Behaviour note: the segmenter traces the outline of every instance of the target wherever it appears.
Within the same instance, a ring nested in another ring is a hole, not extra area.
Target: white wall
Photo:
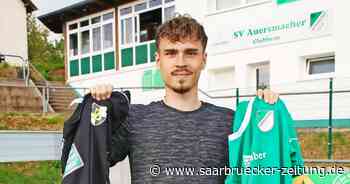
[[[347,57],[349,40],[348,33],[350,28],[346,16],[346,7],[344,1],[326,1],[320,0],[314,1],[300,0],[293,3],[278,6],[275,1],[266,1],[253,5],[230,9],[218,12],[208,11],[203,15],[204,24],[209,38],[208,49],[207,75],[210,75],[212,70],[219,68],[226,68],[235,67],[235,72],[231,74],[235,77],[235,82],[231,84],[231,88],[240,88],[240,94],[255,94],[255,81],[253,80],[255,73],[251,71],[251,66],[257,63],[266,62],[270,62],[270,78],[271,88],[278,93],[291,92],[322,91],[329,89],[328,77],[335,77],[334,85],[335,89],[350,89],[350,66],[348,56]],[[295,29],[295,33],[279,33],[283,36],[290,35],[284,42],[254,46],[244,43],[247,40],[233,42],[233,32],[245,28],[252,28],[274,23],[282,20],[287,17],[299,16],[303,13],[322,11],[326,9],[329,13],[327,22],[329,27],[325,33],[305,36],[299,34],[309,34]],[[328,118],[328,95],[306,95],[304,96],[281,96],[286,102],[295,119],[321,119]],[[336,66],[335,73],[330,75],[322,75],[314,77],[306,75],[306,58],[332,55],[336,55]],[[350,104],[349,98],[344,95],[336,95],[334,99],[334,111],[335,118],[350,118],[350,111],[346,104]],[[218,91],[211,86],[209,81],[202,77],[201,83],[207,83],[207,85],[201,85],[214,95],[234,95],[234,89]],[[233,103],[232,98],[215,103],[222,105]],[[227,83],[223,80],[218,80],[217,83]]]
[[[216,12],[209,11],[207,5],[214,4],[210,1],[196,1],[176,0],[176,12],[189,14],[203,23],[209,37],[208,48],[208,59],[206,69],[202,74],[199,84],[200,88],[212,96],[226,96],[235,94],[235,88],[240,88],[240,94],[255,94],[255,74],[251,66],[268,61],[270,69],[270,86],[277,93],[294,92],[324,91],[329,89],[328,77],[335,77],[334,85],[336,89],[350,89],[350,76],[348,70],[350,66],[347,56],[349,39],[346,35],[349,28],[346,19],[342,12],[346,11],[346,6],[338,1],[334,2],[320,0],[314,1],[300,0],[296,2],[279,6],[273,1],[266,1],[252,5]],[[247,47],[243,44],[236,46],[229,43],[234,30],[247,27],[256,27],[263,23],[270,24],[286,19],[292,19],[297,16],[321,10],[327,10],[329,19],[327,21],[329,29],[323,32],[301,36],[304,32],[296,30],[289,30],[281,35],[291,37],[276,43]],[[304,96],[281,96],[286,102],[295,119],[319,119],[328,118],[328,95],[306,95]],[[112,83],[115,87],[136,86],[141,86],[143,71],[154,68],[154,63],[126,70],[104,73],[95,77],[70,82],[72,86],[88,87],[100,83]],[[323,75],[314,77],[306,75],[306,59],[312,57],[334,55],[336,56],[336,72],[331,75]],[[132,102],[146,104],[152,101],[162,99],[164,90],[156,90],[144,92],[140,90],[132,90]],[[337,95],[334,100],[335,105],[334,110],[335,118],[350,118],[350,109],[346,106],[350,101],[343,95]],[[218,99],[209,97],[200,92],[200,98],[220,106],[235,108],[235,98]],[[211,81],[221,76],[227,76],[228,80],[219,80],[215,82]],[[227,69],[232,69],[232,77],[227,73]],[[226,88],[218,91],[218,87]],[[225,71],[221,75],[220,71]]]
[[[29,58],[28,57],[27,35],[26,18],[26,10],[22,1],[20,0],[7,0],[1,2],[0,11],[0,53],[17,55],[21,56],[25,59]]]

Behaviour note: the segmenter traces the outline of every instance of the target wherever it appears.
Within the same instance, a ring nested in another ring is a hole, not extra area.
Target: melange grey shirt
[[[228,136],[232,131],[232,120],[234,111],[230,109],[203,102],[200,108],[193,111],[180,111],[167,105],[161,101],[157,101],[147,105],[135,104],[131,105],[129,115],[126,122],[122,123],[117,133],[114,133],[112,144],[112,160],[113,164],[129,156],[131,171],[131,184],[153,184],[155,183],[168,184],[176,183],[181,184],[186,183],[223,184],[226,177],[223,168],[228,166]]]

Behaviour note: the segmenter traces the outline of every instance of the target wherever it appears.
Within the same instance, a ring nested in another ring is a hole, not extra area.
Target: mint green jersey
[[[246,101],[240,103],[236,111],[233,126],[233,132],[229,137],[229,159],[231,170],[231,174],[226,179],[225,184],[262,184],[266,183],[275,184],[288,184],[292,183],[292,174],[286,172],[291,168],[302,168],[304,163],[302,157],[300,148],[294,127],[293,126],[293,121],[284,103],[279,99],[275,104],[271,105],[258,98],[254,98],[248,102]]]

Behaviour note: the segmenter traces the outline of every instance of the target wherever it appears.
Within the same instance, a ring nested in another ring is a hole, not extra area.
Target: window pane
[[[326,73],[330,73],[335,71],[335,67],[334,58],[329,58],[327,59],[318,61],[310,62],[309,74],[317,74]]]
[[[91,19],[91,23],[93,24],[98,23],[101,21],[101,17],[95,17]]]
[[[70,56],[74,56],[78,55],[78,38],[77,33],[73,34],[70,34],[69,38],[69,42],[70,48],[69,47],[70,52]]]
[[[149,3],[150,7],[154,7],[162,4],[162,0],[150,0]]]
[[[165,0],[165,3],[167,3],[175,1],[176,0]]]
[[[80,27],[84,27],[89,25],[89,20],[85,20],[85,21],[80,22]]]
[[[135,32],[134,30],[135,34],[134,33],[135,36],[135,42],[138,42],[138,32],[137,34],[138,29],[138,25],[137,16],[135,16],[134,20],[134,24],[135,28],[134,26]]]
[[[120,10],[120,15],[126,15],[132,12],[132,7],[126,7],[128,8],[124,8]]]
[[[135,11],[137,12],[143,10],[145,10],[147,7],[147,3],[145,2],[143,3],[142,3],[135,5]]]
[[[89,32],[88,30],[86,31],[81,32],[81,54],[84,54],[89,53],[90,49],[90,39]]]
[[[125,32],[124,27],[125,29],[124,23],[125,25],[125,20],[121,20],[121,42],[122,46],[125,42],[124,39],[125,41]]]
[[[103,20],[105,21],[113,18],[113,12],[106,14],[103,15]]]
[[[165,17],[165,21],[167,21],[174,17],[175,11],[175,6],[170,6],[172,7],[165,8],[164,13]]]
[[[262,89],[267,88],[269,87],[270,75],[269,66],[267,65],[265,66],[261,66],[256,69],[257,81],[257,85],[258,89]]]
[[[75,24],[73,24],[69,25],[69,30],[77,29],[78,26],[76,22]]]
[[[103,43],[103,47],[104,49],[113,47],[113,30],[112,23],[108,24],[107,24],[103,26],[103,36],[104,34],[103,39],[104,37]]]
[[[219,10],[225,9],[240,5],[241,4],[241,0],[216,0],[216,9]]]
[[[101,49],[101,29],[99,26],[98,28],[94,28],[93,31],[93,51],[100,51]]]
[[[132,18],[128,18],[126,19],[125,20],[125,40],[126,38],[125,42],[126,44],[131,43],[133,42],[133,38],[132,36],[133,32],[132,27]]]
[[[157,28],[161,23],[162,21],[162,13],[161,8],[154,10],[143,13],[139,15],[140,19],[140,42],[148,41],[153,39],[154,41]]]

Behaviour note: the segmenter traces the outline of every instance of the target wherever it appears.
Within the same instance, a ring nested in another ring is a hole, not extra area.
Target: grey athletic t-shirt
[[[113,163],[122,160],[128,155],[131,169],[131,184],[152,184],[157,183],[168,184],[177,183],[181,184],[186,183],[220,184],[224,183],[225,175],[223,168],[228,166],[228,150],[227,139],[229,134],[231,133],[232,121],[234,111],[230,109],[203,102],[200,108],[193,111],[180,111],[167,105],[161,101],[157,101],[147,105],[137,104],[131,105],[129,115],[126,121],[120,126],[118,136],[113,136],[112,147]]]

